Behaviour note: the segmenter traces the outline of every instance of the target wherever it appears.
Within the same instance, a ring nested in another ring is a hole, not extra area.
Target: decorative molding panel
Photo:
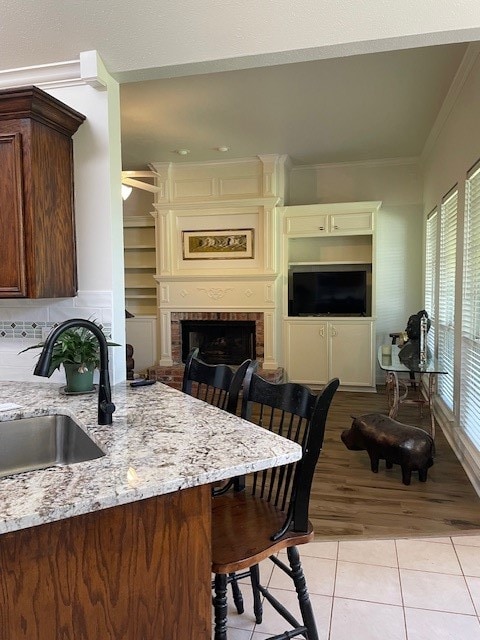
[[[223,288],[217,287],[211,287],[207,288],[203,287],[198,287],[197,290],[202,293],[203,291],[211,300],[215,301],[222,300],[229,292],[234,291],[232,287]]]
[[[188,286],[184,281],[177,281],[171,280],[167,282],[162,281],[159,286],[160,296],[160,308],[172,310],[201,310],[205,311],[210,310],[219,311],[246,310],[251,311],[275,308],[275,283],[261,279],[254,281],[246,279],[242,281],[213,279],[206,281],[198,278],[196,281],[189,281]]]

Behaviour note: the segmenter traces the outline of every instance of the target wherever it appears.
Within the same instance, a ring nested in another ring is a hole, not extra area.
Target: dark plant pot
[[[86,365],[87,369],[83,372],[79,372],[79,364],[73,363],[64,363],[64,367],[67,381],[66,391],[75,393],[84,392],[88,392],[93,390],[93,379],[95,367],[94,363],[87,363]]]

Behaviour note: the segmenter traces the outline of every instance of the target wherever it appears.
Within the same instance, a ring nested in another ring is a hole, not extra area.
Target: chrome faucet
[[[108,365],[108,349],[107,340],[101,329],[94,323],[88,320],[82,319],[70,319],[61,323],[50,333],[46,339],[41,353],[33,373],[39,376],[48,377],[50,364],[55,343],[58,337],[63,331],[76,327],[88,329],[98,340],[100,352],[100,373],[98,395],[98,424],[103,425],[108,425],[112,424],[112,415],[115,410],[115,406],[111,400],[111,392]]]

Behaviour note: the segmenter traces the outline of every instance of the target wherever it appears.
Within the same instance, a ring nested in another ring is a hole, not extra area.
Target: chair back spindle
[[[235,370],[225,364],[209,365],[198,358],[199,348],[194,348],[188,355],[185,365],[182,387],[182,392],[202,400],[210,404],[234,414],[237,412],[238,399],[244,376],[249,366],[253,369],[251,359],[246,360]]]
[[[285,534],[287,530],[298,532],[306,532],[309,526],[308,520],[309,497],[316,464],[322,448],[328,411],[335,392],[339,385],[339,379],[332,379],[318,396],[307,387],[296,383],[277,384],[266,381],[255,373],[247,370],[243,386],[242,417],[297,443],[302,447],[303,455],[301,461],[281,467],[276,467],[252,474],[247,487],[251,494],[271,503],[279,509],[287,513],[284,523],[280,530],[273,533],[272,540],[276,540]]]

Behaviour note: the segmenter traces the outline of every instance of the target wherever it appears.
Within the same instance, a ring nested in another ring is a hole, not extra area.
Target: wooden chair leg
[[[216,574],[214,581],[215,590],[214,605],[215,623],[214,640],[227,640],[227,574]]]
[[[302,615],[303,623],[307,630],[308,640],[319,640],[316,624],[310,600],[298,550],[296,547],[288,547],[287,553],[292,573],[292,578],[294,582],[298,598],[300,610]]]
[[[262,623],[263,615],[263,608],[261,600],[261,593],[259,588],[260,580],[259,569],[259,565],[257,564],[250,567],[250,573],[253,596],[253,605],[256,622],[258,624]]]
[[[240,589],[238,583],[235,573],[229,573],[229,580],[231,585],[234,603],[238,614],[244,614],[244,606],[242,594]]]

